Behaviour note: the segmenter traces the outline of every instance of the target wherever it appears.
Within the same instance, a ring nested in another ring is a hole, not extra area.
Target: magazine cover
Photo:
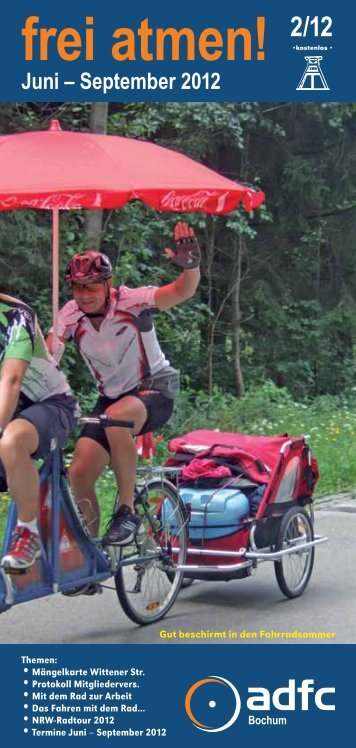
[[[26,744],[55,737],[63,745],[70,737],[90,746],[105,741],[176,746],[185,742],[232,746],[238,741],[297,746],[317,737],[327,747],[352,726],[351,698],[356,639],[355,521],[356,337],[354,233],[356,226],[356,98],[352,59],[356,13],[347,3],[252,3],[232,6],[182,0],[176,7],[138,2],[131,8],[86,0],[54,6],[30,0],[2,9],[0,102],[0,584],[1,717],[3,738]]]

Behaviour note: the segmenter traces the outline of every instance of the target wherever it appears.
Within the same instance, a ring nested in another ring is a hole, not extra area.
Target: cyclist
[[[1,562],[7,573],[16,573],[32,566],[41,554],[40,542],[37,524],[37,514],[39,494],[39,475],[33,459],[45,457],[55,445],[63,446],[79,415],[79,409],[64,375],[48,352],[34,312],[31,307],[19,300],[0,293],[0,490],[9,489],[16,504],[18,518],[9,549]]]
[[[66,279],[72,286],[73,299],[66,304],[59,313],[59,338],[62,343],[71,339],[75,341],[83,358],[96,380],[99,396],[92,415],[104,413],[113,418],[131,420],[135,423],[133,429],[113,427],[104,430],[99,426],[86,424],[77,443],[69,473],[72,489],[94,536],[99,532],[99,508],[95,490],[95,482],[110,461],[118,484],[117,506],[102,541],[108,545],[126,545],[132,541],[140,527],[140,518],[134,514],[133,502],[137,460],[134,437],[160,428],[171,416],[174,398],[179,389],[178,372],[170,366],[159,345],[152,320],[152,309],[165,310],[188,299],[195,293],[200,277],[200,250],[193,229],[185,223],[177,223],[174,230],[175,250],[166,249],[166,253],[183,271],[175,281],[162,287],[147,286],[134,289],[121,286],[117,289],[112,288],[112,269],[109,259],[101,253],[89,251],[74,255],[67,268]],[[51,332],[46,341],[51,351],[53,341]]]

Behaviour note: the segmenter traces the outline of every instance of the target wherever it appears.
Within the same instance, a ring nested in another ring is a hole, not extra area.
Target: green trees
[[[187,304],[157,318],[160,339],[169,357],[181,368],[185,386],[211,393],[217,386],[232,394],[243,395],[245,387],[271,380],[279,386],[286,387],[297,397],[307,399],[323,393],[340,393],[354,382],[355,303],[356,285],[354,243],[356,224],[356,189],[355,180],[356,136],[354,104],[178,103],[110,103],[107,122],[108,133],[150,139],[162,145],[180,150],[231,178],[262,187],[267,195],[266,205],[255,215],[249,215],[241,208],[225,218],[195,214],[177,215],[155,213],[137,201],[118,211],[104,212],[100,246],[114,262],[116,281],[131,284],[168,282],[176,274],[162,252],[170,243],[175,222],[182,218],[191,222],[200,237],[203,257],[203,277],[197,296]],[[13,294],[22,296],[36,307],[44,329],[50,325],[51,270],[50,266],[51,222],[47,212],[16,211],[0,215],[0,262],[3,288]],[[48,119],[58,115],[64,128],[81,129],[90,128],[90,117],[95,114],[90,104],[11,104],[0,104],[0,129],[2,133],[49,126]],[[91,225],[82,212],[61,215],[61,267],[72,253],[85,246]],[[70,353],[67,362],[73,386],[88,388],[89,381]],[[67,293],[62,287],[62,302]]]
[[[353,104],[289,104],[271,113],[283,129],[284,137],[270,139],[270,148],[255,153],[262,181],[269,198],[268,203],[274,220],[259,229],[256,260],[264,272],[254,273],[250,290],[253,298],[254,316],[250,329],[256,344],[256,362],[278,385],[286,385],[299,397],[312,397],[319,394],[340,392],[354,381],[353,345],[356,319],[354,306],[355,286],[354,234],[356,217],[355,208],[355,177],[352,165],[355,158],[355,130]]]

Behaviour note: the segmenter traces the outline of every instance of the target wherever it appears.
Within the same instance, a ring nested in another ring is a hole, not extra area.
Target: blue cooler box
[[[249,516],[249,503],[246,495],[236,488],[204,489],[191,489],[186,487],[180,489],[180,494],[184,503],[189,505],[191,509],[191,517],[189,527],[189,536],[190,540],[214,539],[224,537],[235,533],[240,527],[243,520]]]

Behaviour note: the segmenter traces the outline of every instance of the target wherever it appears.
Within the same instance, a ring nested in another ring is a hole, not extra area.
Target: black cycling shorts
[[[139,434],[144,434],[161,428],[169,419],[172,413],[174,405],[173,399],[168,398],[158,391],[154,390],[141,390],[137,388],[114,399],[100,395],[91,414],[92,417],[104,414],[107,408],[127,396],[133,396],[140,400],[145,406],[147,411],[147,418]],[[105,429],[99,425],[93,424],[86,424],[81,431],[80,437],[85,437],[90,438],[99,443],[110,455],[110,447],[106,436]]]

